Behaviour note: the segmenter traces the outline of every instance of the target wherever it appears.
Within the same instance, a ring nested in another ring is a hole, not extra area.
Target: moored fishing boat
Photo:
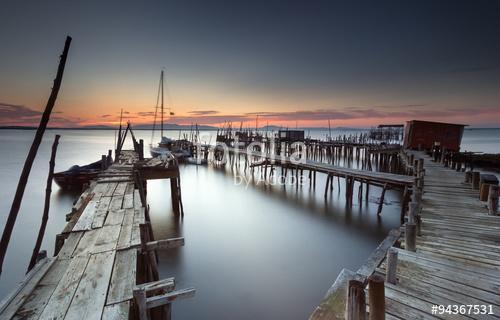
[[[62,172],[54,173],[54,179],[57,185],[63,189],[68,190],[81,190],[85,184],[88,184],[91,180],[95,179],[102,169],[102,160],[100,160],[84,166],[74,165],[67,170]]]

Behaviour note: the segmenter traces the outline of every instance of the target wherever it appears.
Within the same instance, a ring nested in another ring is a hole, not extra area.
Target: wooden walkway
[[[417,251],[413,252],[398,248],[397,284],[385,283],[385,301],[386,319],[500,319],[500,216],[489,216],[484,202],[479,201],[478,190],[472,190],[470,184],[464,184],[464,174],[447,168],[421,153],[415,155],[424,158],[425,177],[421,216],[422,220],[421,235],[417,237]],[[371,257],[366,265],[356,272],[344,269],[322,302],[311,315],[310,319],[345,319],[346,283],[351,279],[365,281],[372,272],[366,272],[374,267],[374,273],[385,277],[387,264],[385,253],[396,240],[393,234],[399,234],[399,229],[394,231]],[[486,305],[488,312],[491,304],[492,314],[432,314],[432,305],[465,305]],[[404,248],[404,236],[400,240]],[[367,298],[369,288],[365,291]]]
[[[265,161],[269,164],[275,164],[285,166],[289,166],[298,169],[313,171],[319,172],[334,176],[347,177],[351,177],[356,180],[364,182],[369,182],[370,184],[383,186],[386,184],[392,187],[403,189],[410,186],[414,183],[415,178],[412,176],[358,169],[353,169],[307,159],[306,161],[293,161],[292,157],[271,155],[267,153],[256,151],[251,151],[244,149],[228,148],[228,152],[233,155],[236,154],[242,155],[248,157],[252,157],[260,159],[259,161]]]
[[[139,248],[146,246],[158,246],[158,241],[145,243],[145,240],[153,240],[151,233],[146,239],[141,227],[149,221],[145,207],[144,197],[134,185],[134,163],[139,159],[134,151],[122,151],[119,162],[113,164],[83,193],[74,206],[70,221],[56,241],[56,255],[40,261],[15,291],[0,304],[0,319],[125,319],[134,318],[131,308],[134,287],[149,280],[145,273],[146,267]],[[171,247],[183,244],[183,238],[165,240],[161,245]]]

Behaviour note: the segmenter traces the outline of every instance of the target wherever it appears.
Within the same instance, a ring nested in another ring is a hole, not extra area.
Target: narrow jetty
[[[497,209],[488,209],[484,202],[479,201],[478,183],[470,183],[471,173],[449,168],[421,152],[411,152],[412,157],[423,159],[423,192],[419,205],[415,206],[411,203],[405,225],[401,229],[393,230],[361,268],[355,272],[344,269],[319,305],[310,316],[311,320],[334,319],[363,319],[370,312],[370,319],[392,319],[498,319],[500,315],[500,217],[495,215]],[[494,194],[491,202],[497,206],[498,194]]]
[[[410,191],[415,182],[415,177],[410,175],[413,171],[413,167],[409,168],[407,161],[390,160],[391,153],[382,153],[378,154],[381,163],[388,161],[392,162],[392,171],[405,173],[403,174],[384,172],[380,172],[364,169],[349,168],[328,163],[312,160],[307,158],[301,159],[283,155],[278,155],[268,152],[230,147],[226,149],[229,159],[229,163],[233,168],[240,165],[240,158],[244,157],[245,168],[265,167],[262,172],[265,179],[273,177],[276,165],[281,167],[281,178],[287,178],[288,171],[298,179],[305,179],[304,170],[309,173],[307,178],[311,187],[316,188],[316,173],[326,174],[327,176],[324,194],[326,198],[333,188],[333,181],[335,177],[339,180],[344,178],[346,187],[345,196],[347,205],[351,206],[353,202],[355,183],[358,182],[358,198],[361,202],[364,193],[366,199],[369,199],[370,186],[377,186],[382,188],[377,212],[378,216],[382,213],[385,195],[387,190],[398,190],[402,192],[402,200],[401,221],[403,218],[405,209],[409,200]],[[371,164],[372,160],[367,154],[363,155],[357,153],[356,158]],[[223,151],[221,150],[219,155],[214,156],[225,164]],[[395,152],[392,148],[393,159],[399,159],[399,149]],[[346,159],[351,162],[355,155],[348,151]],[[296,187],[299,188],[299,183],[295,183]]]
[[[145,180],[169,178],[172,182],[172,198],[174,210],[179,207],[180,196],[179,181],[179,171],[175,159],[141,159],[143,153],[130,150],[119,150],[118,160],[113,163],[84,191],[75,204],[66,227],[56,238],[55,256],[41,259],[12,294],[3,300],[0,306],[0,319],[131,319],[170,318],[170,303],[176,299],[193,296],[194,288],[175,290],[175,282],[173,278],[159,280],[156,251],[184,245],[184,238],[154,240],[151,227],[146,200]]]

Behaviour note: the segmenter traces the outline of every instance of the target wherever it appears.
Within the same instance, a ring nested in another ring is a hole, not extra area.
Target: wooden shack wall
[[[412,121],[407,124],[405,131],[404,145],[406,148],[415,149],[419,148],[419,144],[423,149],[429,149],[433,147],[434,142],[440,142],[441,146],[449,150],[459,151],[464,128],[462,125],[428,122]]]

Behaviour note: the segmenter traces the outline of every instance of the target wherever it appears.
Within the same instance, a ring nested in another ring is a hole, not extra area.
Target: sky
[[[155,108],[160,70],[165,70],[165,103],[175,115],[166,119],[167,123],[220,125],[226,122],[254,126],[258,116],[259,125],[278,125],[288,127],[326,127],[329,119],[333,126],[368,127],[380,124],[395,124],[414,119],[462,123],[477,127],[500,127],[500,2],[496,1],[284,1],[148,1],[70,1],[2,1],[0,15],[0,125],[37,125],[49,95],[66,35],[73,37],[62,86],[51,120],[50,126],[117,125],[121,108],[125,118],[135,124],[152,123]]]

